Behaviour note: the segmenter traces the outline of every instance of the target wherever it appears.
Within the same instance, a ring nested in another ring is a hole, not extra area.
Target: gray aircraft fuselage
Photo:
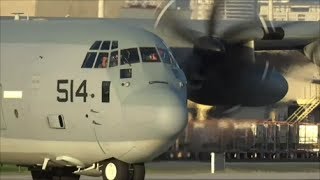
[[[24,165],[42,165],[45,158],[50,159],[49,164],[53,166],[62,165],[68,165],[80,167],[88,167],[94,163],[113,157],[128,163],[137,163],[149,161],[163,152],[174,142],[179,133],[183,130],[187,123],[186,94],[186,79],[182,70],[178,67],[169,50],[160,38],[149,32],[113,22],[98,21],[73,21],[69,20],[59,21],[25,21],[1,20],[1,65],[0,98],[1,134],[0,138],[1,147],[0,154],[1,163],[6,163]],[[158,54],[159,62],[142,62],[143,56],[142,51],[153,50],[157,49],[160,53],[160,48],[170,56],[170,62],[164,63],[164,57]],[[101,53],[109,53],[109,63],[107,68],[95,68]],[[86,66],[84,60],[89,57],[89,53],[95,54],[96,64]],[[111,43],[107,49],[102,50],[102,45],[95,49],[93,44],[98,41]],[[117,65],[111,65],[111,55],[114,51],[117,56]],[[128,49],[136,53],[136,59],[132,59]]]

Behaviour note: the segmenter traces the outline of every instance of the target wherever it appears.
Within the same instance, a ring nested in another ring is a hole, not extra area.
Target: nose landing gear
[[[143,163],[139,163],[141,164],[133,164],[132,167],[133,172],[132,176],[132,180],[144,180],[145,174],[145,167]]]
[[[102,168],[101,166],[103,180],[144,180],[145,174],[145,167],[143,163],[137,164],[131,164],[131,165],[122,161],[115,159],[112,159],[102,162]]]

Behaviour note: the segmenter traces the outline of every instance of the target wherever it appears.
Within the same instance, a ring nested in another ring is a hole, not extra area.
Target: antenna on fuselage
[[[16,12],[11,14],[15,15],[14,16],[14,20],[20,20],[20,15],[25,14],[20,12]]]

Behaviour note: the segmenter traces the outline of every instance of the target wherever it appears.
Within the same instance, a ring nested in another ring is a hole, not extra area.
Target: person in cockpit
[[[151,53],[149,56],[150,61],[158,61],[158,57],[157,57],[156,53]]]
[[[101,61],[101,65],[100,63],[99,68],[106,68],[108,63],[108,59],[107,56],[103,56]]]

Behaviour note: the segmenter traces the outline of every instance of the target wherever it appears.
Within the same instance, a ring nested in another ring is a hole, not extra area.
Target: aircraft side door
[[[90,89],[91,91],[94,95],[95,96],[90,106],[89,120],[94,130],[97,142],[101,150],[106,154],[107,154],[108,150],[105,143],[109,134],[110,129],[111,118],[106,115],[110,114],[114,114],[113,113],[110,103],[110,90],[111,82],[107,80],[98,78],[94,82],[90,82]],[[102,72],[100,72],[102,73],[98,76],[102,76],[106,74]]]
[[[0,130],[5,130],[7,128],[6,125],[3,115],[3,110],[2,106],[3,102],[3,96],[2,85],[0,82]]]

